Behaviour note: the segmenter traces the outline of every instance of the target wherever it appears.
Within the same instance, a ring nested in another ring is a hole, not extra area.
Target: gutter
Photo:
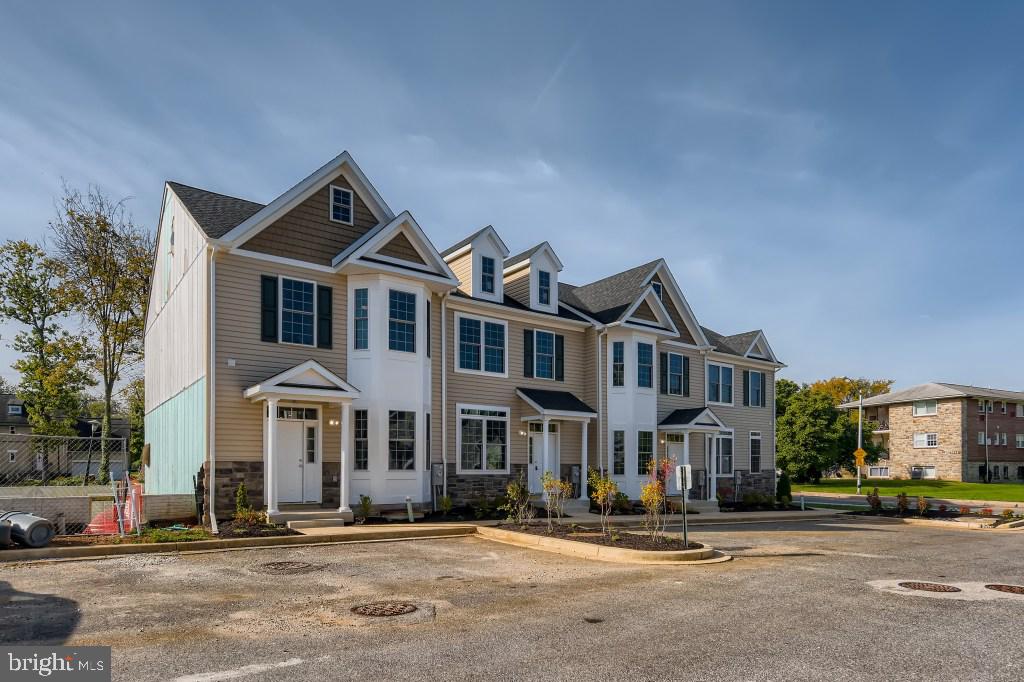
[[[210,293],[208,322],[209,344],[207,393],[208,397],[208,407],[207,411],[208,429],[209,498],[208,505],[211,530],[212,535],[218,535],[219,531],[215,511],[216,475],[215,432],[216,404],[215,395],[215,378],[216,360],[215,351],[216,317],[216,275],[215,260],[217,249],[216,244],[208,247],[210,257],[209,268],[209,284],[208,289]]]
[[[602,478],[605,474],[604,459],[602,456],[602,449],[605,415],[603,403],[602,388],[602,364],[601,357],[602,339],[608,334],[606,329],[598,333],[596,339],[596,363],[597,367],[596,376],[598,409],[597,432],[597,456],[599,468]]]
[[[445,292],[441,297],[441,360],[442,364],[441,375],[441,388],[442,448],[442,463],[444,469],[442,491],[444,497],[448,497],[447,474],[447,363],[446,357],[447,353],[446,331],[447,325],[447,302],[450,292]]]

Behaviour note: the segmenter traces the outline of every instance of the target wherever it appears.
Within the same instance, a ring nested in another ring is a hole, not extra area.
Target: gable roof
[[[166,181],[168,185],[195,220],[203,232],[209,237],[215,239],[220,238],[236,226],[264,208],[262,204],[194,187],[173,181]]]
[[[653,261],[581,286],[559,283],[559,299],[568,305],[579,309],[604,324],[617,321],[636,301],[647,278],[660,261]]]
[[[725,354],[765,361],[779,363],[765,341],[764,345],[772,356],[767,359],[749,355],[750,351],[757,340],[764,337],[762,330],[754,330],[732,335],[723,335],[703,325],[701,328],[710,343],[714,346],[714,350]]]
[[[524,262],[540,251],[546,249],[554,260],[560,272],[563,268],[563,264],[548,241],[544,241],[527,250],[505,259],[503,262],[503,269],[507,270]]]
[[[864,399],[864,406],[886,405],[933,399],[981,397],[988,399],[1024,402],[1024,392],[973,386],[941,382],[929,382],[921,384]],[[859,401],[852,401],[838,406],[842,409],[851,409],[859,406]]]
[[[596,416],[596,411],[571,392],[523,387],[516,387],[517,395],[542,414],[554,413],[584,416]]]
[[[439,253],[444,259],[468,246],[483,234],[490,233],[503,253],[503,256],[507,256],[509,250],[492,225],[487,225],[465,238],[443,250]]]
[[[449,294],[454,298],[458,298],[476,302],[507,307],[514,310],[522,312],[527,312],[538,315],[556,317],[576,322],[591,322],[564,305],[559,305],[557,313],[532,308],[518,301],[507,294],[504,295],[503,301],[499,302],[489,299],[474,297],[464,291],[456,289]]]

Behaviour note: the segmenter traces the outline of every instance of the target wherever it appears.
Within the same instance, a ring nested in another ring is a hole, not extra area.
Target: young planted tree
[[[88,370],[89,353],[84,340],[67,332],[60,323],[67,318],[77,304],[77,292],[65,284],[63,264],[45,253],[40,247],[25,241],[8,241],[0,247],[0,318],[16,322],[24,327],[14,338],[11,347],[22,356],[12,365],[22,375],[16,393],[25,403],[26,414],[34,433],[44,435],[73,435],[81,392],[93,383]],[[43,456],[48,459],[49,453],[44,451]]]
[[[153,263],[152,236],[134,224],[122,201],[114,202],[97,189],[92,187],[86,195],[65,186],[63,195],[58,204],[58,215],[51,225],[55,246],[65,269],[67,286],[76,292],[76,310],[89,330],[88,337],[102,392],[100,483],[109,480],[109,447],[115,387],[126,371],[142,361],[145,311],[150,275]]]

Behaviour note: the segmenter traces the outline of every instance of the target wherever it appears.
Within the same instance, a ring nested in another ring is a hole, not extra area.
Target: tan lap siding
[[[526,267],[509,276],[504,279],[504,294],[524,305],[530,306],[530,268]]]
[[[231,254],[218,254],[216,265],[216,454],[218,461],[246,460],[259,462],[263,456],[263,409],[242,396],[246,388],[312,358],[341,377],[346,377],[345,349],[347,341],[346,306],[347,286],[343,276],[275,264]],[[323,349],[305,346],[260,341],[260,275],[284,276],[313,281],[333,289],[333,349]],[[339,427],[331,427],[328,420],[339,417],[339,407],[330,405],[324,412],[323,452],[325,461],[339,461]],[[234,360],[235,367],[228,367],[228,359]]]
[[[378,221],[358,194],[354,192],[354,203],[353,226],[330,220],[329,188],[331,184],[348,189],[352,186],[340,175],[333,180],[325,184],[307,199],[277,221],[243,244],[242,248],[278,256],[303,260],[323,265],[329,265],[335,256],[376,225]]]
[[[721,362],[734,365],[733,385],[734,406],[710,405],[711,408],[727,426],[734,429],[734,457],[733,468],[748,471],[750,462],[749,436],[751,431],[760,431],[762,436],[761,472],[771,472],[774,468],[774,419],[773,410],[774,388],[774,378],[771,370],[753,366],[744,366],[733,360]],[[765,407],[743,406],[743,373],[744,369],[764,372],[767,386]]]
[[[447,263],[460,282],[458,289],[467,294],[472,295],[472,250],[463,255]]]
[[[665,295],[663,302],[673,322],[679,331],[679,336],[676,340],[693,345],[697,344],[683,320],[682,316],[674,304],[670,296]],[[663,290],[667,292],[661,279],[657,274],[651,279],[663,284]]]
[[[426,265],[426,263],[404,233],[399,233],[376,252],[377,254],[400,259],[421,265]]]
[[[458,462],[457,437],[459,403],[509,408],[509,450],[510,464],[527,464],[527,438],[521,434],[529,429],[520,419],[535,412],[516,395],[516,387],[528,387],[571,392],[582,399],[586,391],[585,382],[593,379],[584,370],[584,330],[559,330],[545,325],[542,319],[536,325],[515,321],[508,321],[508,378],[456,372],[457,352],[457,337],[454,325],[455,312],[449,307],[447,316],[448,366],[448,445],[449,462],[454,464]],[[523,335],[526,328],[549,330],[564,336],[565,382],[523,377]],[[582,433],[579,423],[561,422],[561,464],[579,464]],[[493,317],[493,309],[480,314],[484,317]]]

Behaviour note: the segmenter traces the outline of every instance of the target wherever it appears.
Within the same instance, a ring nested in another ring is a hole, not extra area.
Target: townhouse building
[[[546,470],[573,482],[577,496],[585,497],[587,469],[607,471],[630,497],[638,497],[652,459],[671,458],[697,471],[695,496],[711,500],[749,490],[773,491],[775,482],[774,385],[780,364],[761,330],[725,336],[700,325],[664,258],[585,284],[562,282],[563,258],[548,241],[514,255],[490,225],[439,251],[409,211],[395,214],[346,151],[265,205],[173,182],[165,183],[146,328],[146,488],[155,493],[187,493],[201,470],[213,509],[229,511],[239,482],[276,517],[295,504],[327,508],[349,518],[353,501],[366,494],[378,505],[430,505],[446,494],[457,503],[501,494],[510,481],[522,478],[536,494]]]
[[[866,470],[870,478],[911,478],[965,481],[1024,481],[1024,392],[938,382],[931,382],[864,399],[865,419],[877,424],[873,437],[882,450],[881,459]],[[848,410],[858,409],[857,401],[839,406]]]

